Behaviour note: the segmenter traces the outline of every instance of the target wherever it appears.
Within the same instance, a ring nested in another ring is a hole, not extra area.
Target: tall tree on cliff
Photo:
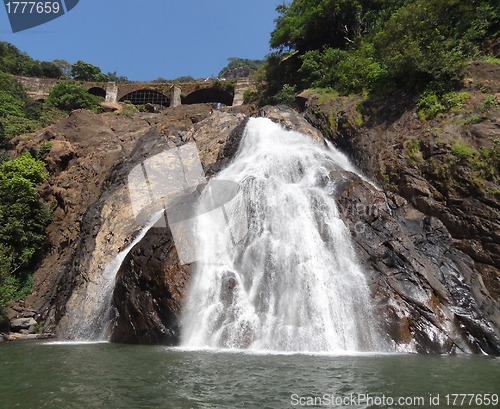
[[[71,71],[71,64],[69,63],[65,60],[60,59],[56,59],[51,62],[54,64],[59,68],[60,68],[64,75],[68,76],[69,78]]]
[[[84,81],[107,82],[109,79],[107,75],[101,72],[101,69],[98,67],[80,60],[79,60],[71,66],[71,76],[76,80]]]
[[[460,77],[467,61],[476,58],[485,52],[485,45],[493,41],[499,41],[500,7],[498,0],[369,0],[295,0],[290,4],[281,4],[277,9],[280,15],[275,21],[276,25],[271,35],[270,46],[278,51],[269,56],[267,62],[266,79],[270,96],[285,88],[297,91],[309,87],[332,87],[343,93],[357,92],[374,87],[382,88],[386,86],[423,86],[433,83],[444,87]]]
[[[270,44],[272,48],[278,49],[282,52],[286,50],[304,52],[319,49],[325,46],[341,49],[347,49],[350,45],[360,41],[360,39],[369,34],[371,30],[390,17],[393,12],[405,2],[404,0],[295,0],[290,5],[284,4],[278,6],[276,10],[281,15],[275,20],[276,26],[271,35]]]

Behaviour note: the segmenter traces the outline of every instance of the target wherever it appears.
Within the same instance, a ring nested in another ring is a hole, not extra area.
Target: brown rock
[[[114,112],[118,113],[122,112],[122,105],[121,105],[117,103],[105,102],[100,103],[100,105],[103,109],[104,112]]]
[[[168,228],[152,228],[141,242],[132,250],[124,261],[117,275],[113,301],[113,312],[111,341],[127,343],[156,344],[177,345],[180,338],[179,318],[183,299],[189,276],[189,266],[180,265],[171,234]]]
[[[339,207],[356,245],[358,257],[369,278],[369,283],[376,302],[383,333],[388,335],[397,348],[403,351],[416,347],[419,352],[447,353],[452,352],[482,352],[500,354],[500,313],[497,300],[490,295],[471,259],[453,246],[453,240],[443,224],[436,218],[425,215],[395,196],[389,196],[363,181],[357,181],[348,186],[337,199]],[[378,209],[362,212],[354,209]]]
[[[471,125],[470,130],[471,133],[476,140],[474,141],[476,146],[479,148],[483,147],[489,149],[493,147],[495,139],[500,139],[500,124],[487,121]]]

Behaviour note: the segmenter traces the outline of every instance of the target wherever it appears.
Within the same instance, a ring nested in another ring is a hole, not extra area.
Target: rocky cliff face
[[[298,129],[321,141],[324,137],[300,115],[283,107],[266,107],[258,113],[243,107],[225,112],[213,111],[208,104],[169,109],[163,114],[141,114],[128,119],[110,113],[97,116],[84,111],[75,112],[68,118],[29,139],[17,139],[17,152],[33,149],[50,140],[54,146],[46,157],[51,176],[42,189],[43,199],[57,203],[53,221],[49,228],[49,241],[35,274],[35,292],[27,301],[46,322],[47,331],[56,331],[60,336],[71,335],[72,311],[85,311],[85,298],[97,273],[136,237],[140,228],[135,222],[126,181],[131,169],[159,152],[191,142],[196,143],[205,174],[209,178],[227,164],[236,152],[248,115],[263,115],[290,129]],[[407,192],[417,192],[416,188],[384,192],[350,173],[330,177],[342,177],[344,190],[337,200],[341,214],[351,230],[359,258],[368,276],[379,319],[380,330],[397,349],[440,353],[453,351],[500,353],[500,310],[498,295],[474,259],[465,253],[446,223],[420,205],[417,197],[430,198],[434,190],[428,186],[430,194],[413,196]],[[179,317],[192,266],[181,264],[168,227],[153,227],[131,250],[118,271],[113,295],[110,339],[116,342],[176,345],[179,340]],[[348,125],[345,133],[324,132],[345,147],[362,146],[366,161],[365,173],[376,178],[386,161],[379,156],[391,146],[401,128],[385,131],[382,148],[374,142],[360,142],[370,139],[358,134],[360,127]],[[325,128],[324,117],[310,110],[307,116],[316,126]],[[416,172],[406,162],[410,177]],[[415,182],[419,192],[427,191]],[[313,106],[315,100],[308,100],[309,107]],[[382,127],[375,131],[384,134]],[[426,178],[415,178],[424,183]]]
[[[464,81],[461,93],[465,98],[463,104],[430,120],[419,119],[418,109],[410,104],[411,99],[403,94],[394,95],[394,100],[375,101],[358,98],[326,98],[310,93],[302,94],[302,101],[306,117],[316,126],[326,132],[336,145],[348,153],[362,171],[371,176],[384,188],[402,196],[413,206],[424,214],[438,218],[450,233],[455,246],[471,257],[490,295],[497,301],[500,294],[500,202],[498,177],[500,160],[499,129],[500,109],[500,66],[488,63],[473,63]]]
[[[209,103],[173,110],[169,109],[161,114],[142,114],[130,118],[109,113],[98,115],[83,110],[73,112],[69,117],[31,136],[21,136],[12,141],[17,153],[28,150],[35,153],[41,145],[50,142],[53,146],[44,158],[50,175],[39,192],[45,202],[55,207],[52,222],[47,230],[48,241],[41,255],[35,275],[34,293],[28,298],[26,308],[33,307],[38,314],[38,321],[45,321],[47,330],[62,330],[68,318],[67,305],[73,294],[84,291],[96,272],[101,269],[125,246],[130,242],[139,229],[134,220],[126,184],[127,173],[143,159],[155,153],[182,144],[182,134],[213,111]]]
[[[473,352],[500,353],[500,312],[498,303],[489,293],[472,259],[454,246],[451,235],[439,219],[423,214],[400,196],[378,190],[365,181],[354,181],[346,187],[337,200],[350,229],[357,249],[356,253],[370,279],[370,284],[382,330],[399,349],[438,353],[461,352]]]
[[[178,344],[180,335],[179,320],[183,300],[190,274],[190,265],[181,265],[168,224],[166,228],[153,227],[147,234],[129,253],[117,274],[115,290],[113,296],[111,341],[119,342],[154,344],[159,343],[173,345]],[[246,121],[243,114],[231,114],[216,112],[182,136],[185,143],[196,143],[205,175],[210,176],[218,172],[236,152]]]
[[[484,326],[470,317],[487,316],[497,329],[500,291],[500,266],[498,257],[500,240],[500,212],[498,171],[500,151],[498,126],[500,101],[500,66],[488,63],[473,63],[465,79],[461,92],[465,97],[463,105],[430,120],[420,119],[418,109],[410,104],[413,99],[403,93],[394,96],[393,100],[363,100],[359,97],[326,97],[307,91],[299,99],[307,119],[325,133],[339,147],[346,152],[364,173],[371,176],[388,191],[399,196],[398,201],[404,201],[402,208],[410,209],[428,220],[438,219],[442,226],[439,230],[445,235],[433,245],[433,251],[442,248],[434,257],[438,263],[444,263],[451,254],[459,254],[460,265],[468,267],[463,276],[441,275],[440,281],[446,286],[454,282],[466,287],[462,290],[447,288],[463,309],[459,314],[452,308],[460,326],[473,333],[466,336],[471,340],[477,332],[474,326]],[[378,269],[382,271],[382,254],[392,246],[382,240],[380,252],[377,257]],[[413,245],[397,246],[418,259],[420,254]],[[476,301],[458,302],[459,294],[466,294],[468,289]],[[393,268],[412,260],[399,254],[397,263]],[[492,340],[499,335],[492,336],[491,327],[485,339]],[[355,236],[355,241],[362,241],[363,236]],[[436,268],[425,267],[426,273]],[[496,162],[490,159],[497,154]],[[464,311],[470,311],[465,319]],[[403,277],[409,279],[408,272]],[[450,300],[446,297],[437,300]]]
[[[401,196],[381,191],[353,174],[346,174],[331,176],[343,179],[344,192],[336,199],[341,212],[350,229],[357,249],[357,254],[367,275],[375,302],[381,331],[397,350],[440,353],[459,352],[473,352],[500,353],[500,305],[488,291],[472,259],[454,246],[452,237],[442,222],[419,211]],[[160,241],[157,230],[153,229],[131,252],[119,271],[114,297],[115,322],[111,340],[119,342],[162,343],[174,345],[180,340],[179,320],[182,301],[190,273],[189,266],[180,266],[168,228],[162,232]],[[245,122],[238,118],[229,118],[222,128],[218,117],[210,117],[185,135],[185,141],[194,140],[212,157],[209,167],[203,159],[205,171],[216,173],[234,153]],[[324,138],[300,116],[284,108],[264,108],[258,113],[290,129],[297,129],[322,142]],[[221,150],[215,155],[212,149],[202,147],[202,141],[217,140],[217,146],[231,146],[231,151]]]

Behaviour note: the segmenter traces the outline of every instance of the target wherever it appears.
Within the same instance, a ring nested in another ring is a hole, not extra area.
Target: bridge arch
[[[132,91],[120,98],[119,102],[129,101],[135,105],[144,105],[148,103],[161,106],[162,109],[168,107],[170,103],[170,101],[168,97],[162,93],[155,90],[147,89],[139,89],[141,90]]]
[[[89,89],[88,88],[88,93],[99,97],[106,98],[106,90],[102,88],[98,87],[93,87]]]
[[[216,88],[205,88],[194,91],[182,99],[182,104],[186,104],[186,105],[198,103],[214,103],[218,102],[229,106],[232,105],[233,99],[233,95],[223,90]]]

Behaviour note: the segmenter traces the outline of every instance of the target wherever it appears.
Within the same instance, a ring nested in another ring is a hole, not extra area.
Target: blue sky
[[[274,10],[281,0],[96,0],[80,0],[77,6],[68,13],[45,24],[22,32],[12,33],[5,8],[0,5],[0,40],[9,42],[35,59],[49,61],[60,58],[74,64],[78,59],[99,66],[104,73],[116,71],[118,75],[126,75],[130,80],[141,81],[153,80],[159,77],[171,79],[186,75],[196,78],[214,76],[227,64],[227,57],[262,59],[269,51],[269,39],[277,14]]]

